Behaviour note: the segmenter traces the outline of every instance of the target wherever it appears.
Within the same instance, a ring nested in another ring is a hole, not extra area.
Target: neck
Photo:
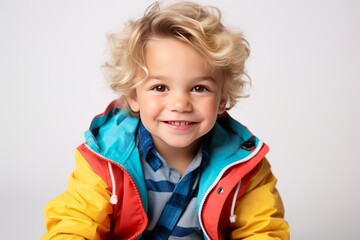
[[[189,146],[183,148],[165,147],[167,148],[162,147],[158,148],[156,145],[157,150],[159,153],[165,160],[168,164],[178,170],[181,175],[183,175],[197,153],[199,149],[201,143],[200,139]]]

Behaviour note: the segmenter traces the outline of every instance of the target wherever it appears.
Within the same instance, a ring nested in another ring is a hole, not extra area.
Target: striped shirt
[[[167,164],[165,160],[157,152],[150,134],[145,128],[141,122],[138,131],[138,137],[141,159],[148,195],[148,213],[149,222],[146,230],[143,235],[142,239],[203,239],[203,237],[199,222],[199,218],[196,209],[198,186],[198,181],[201,169],[204,167],[208,160],[208,151],[207,142],[208,137],[204,137],[204,143],[182,176],[176,169]]]

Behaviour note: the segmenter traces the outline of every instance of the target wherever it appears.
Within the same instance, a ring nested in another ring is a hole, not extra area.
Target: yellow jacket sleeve
[[[284,207],[280,196],[275,186],[277,181],[270,169],[270,165],[266,159],[265,159],[260,163],[259,170],[252,180],[247,190],[243,196],[237,200],[237,204],[235,209],[235,213],[237,216],[235,223],[231,224],[231,239],[256,240],[289,240],[289,228],[288,224],[284,218]]]
[[[92,170],[79,151],[75,155],[76,166],[74,171],[70,177],[68,182],[67,191],[50,201],[45,208],[45,219],[47,231],[41,240],[52,240],[57,239],[62,240],[95,239],[104,239],[105,234],[110,230],[110,221],[109,216],[112,212],[112,207],[109,201],[110,193],[105,182],[96,174]]]

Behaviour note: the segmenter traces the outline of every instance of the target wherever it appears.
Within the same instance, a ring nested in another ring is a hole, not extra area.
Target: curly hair
[[[200,53],[207,61],[211,66],[221,69],[223,76],[223,91],[227,98],[227,109],[231,109],[236,103],[239,98],[248,97],[244,93],[244,86],[248,82],[249,78],[245,71],[245,63],[250,53],[249,46],[242,33],[235,33],[224,27],[221,21],[221,13],[218,8],[211,6],[202,6],[195,3],[187,2],[182,2],[174,3],[163,8],[157,1],[149,6],[144,15],[140,19],[134,20],[130,20],[126,23],[122,32],[109,34],[108,39],[110,48],[111,56],[109,61],[105,63],[106,75],[112,89],[119,94],[124,109],[130,109],[125,98],[131,94],[138,85],[145,81],[148,76],[148,71],[145,61],[145,56],[147,44],[153,37],[174,38],[186,42]],[[139,71],[143,71],[145,78],[139,78]]]

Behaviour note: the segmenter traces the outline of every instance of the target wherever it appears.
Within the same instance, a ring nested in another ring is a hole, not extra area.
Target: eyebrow
[[[216,81],[213,76],[208,75],[206,76],[201,76],[192,78],[192,80],[199,80],[201,81],[208,80],[213,82],[217,82]],[[163,80],[165,81],[169,79],[169,78],[163,75],[149,75],[148,79],[156,79]]]

